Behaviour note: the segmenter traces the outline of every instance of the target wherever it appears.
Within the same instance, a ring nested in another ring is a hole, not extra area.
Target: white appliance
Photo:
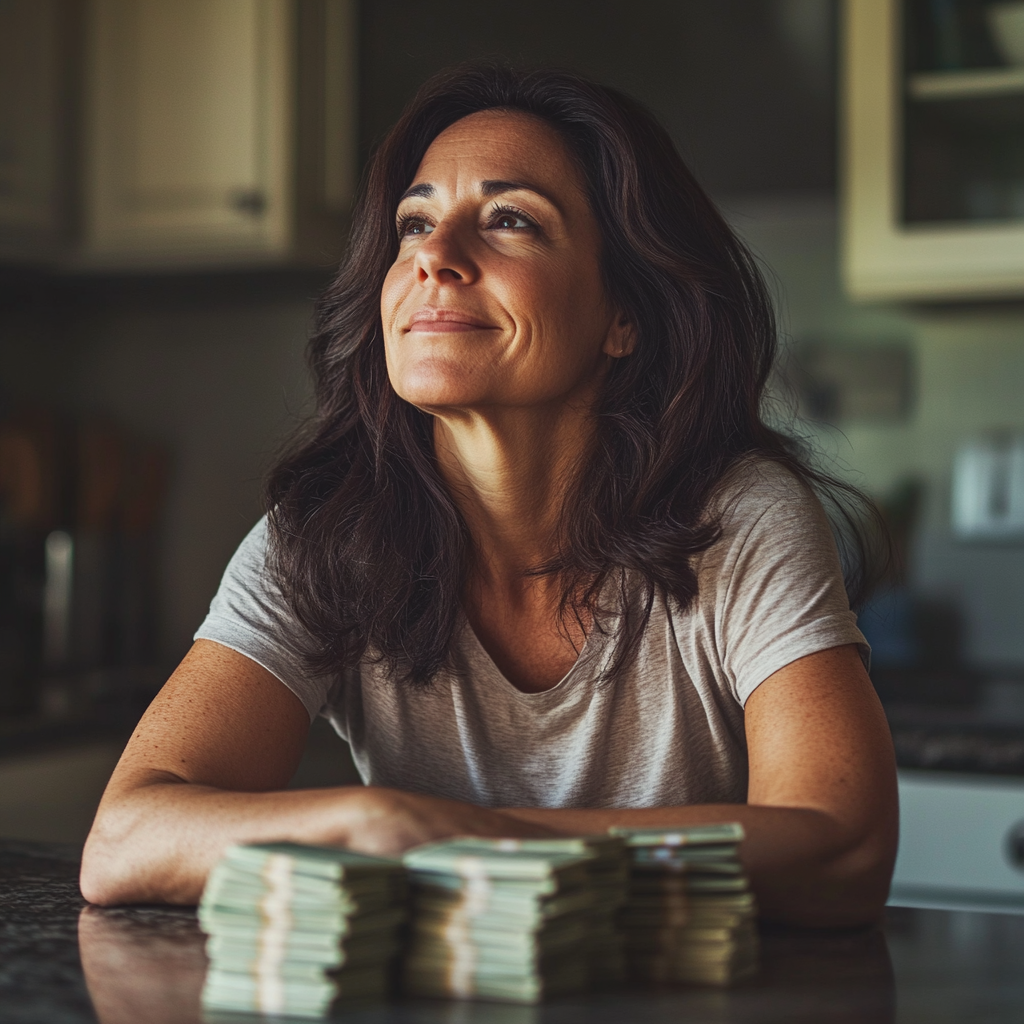
[[[953,465],[951,518],[954,535],[963,540],[1024,540],[1024,434],[994,433],[967,443],[957,452]]]
[[[902,769],[899,776],[901,836],[889,903],[894,906],[984,910],[1024,914],[1024,779],[984,775],[969,775],[927,770]]]

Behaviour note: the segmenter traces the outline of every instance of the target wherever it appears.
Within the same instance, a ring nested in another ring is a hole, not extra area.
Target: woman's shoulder
[[[840,558],[829,520],[811,485],[788,466],[763,458],[748,459],[730,469],[717,490],[721,536],[701,555],[698,566],[699,600],[691,612],[677,614],[676,633],[694,637],[693,643],[703,642],[713,651],[737,700],[742,704],[757,685],[780,668],[808,654],[846,644],[864,645],[849,605]]]
[[[227,571],[233,575],[250,576],[263,576],[266,571],[266,563],[269,544],[269,530],[268,517],[264,514],[252,527],[237,547],[228,564]]]
[[[700,555],[695,565],[702,590],[717,590],[740,577],[747,582],[763,574],[780,573],[790,578],[797,569],[842,577],[833,529],[821,503],[812,486],[787,465],[764,457],[748,457],[733,465],[722,478],[709,506],[708,513],[718,524],[719,538]]]
[[[263,516],[241,542],[229,562],[211,603],[209,613],[195,634],[195,639],[211,640],[245,655],[268,670],[297,695],[313,719],[325,704],[333,678],[314,674],[308,669],[307,658],[311,648],[310,637],[291,609],[267,561],[270,538],[267,517]]]
[[[743,457],[727,469],[715,490],[709,508],[710,513],[719,520],[723,535],[741,533],[766,515],[771,517],[795,515],[825,519],[820,502],[809,484],[786,464],[763,456],[753,455]]]
[[[292,619],[279,588],[268,569],[267,560],[269,535],[267,519],[265,515],[255,524],[236,549],[225,569],[203,628],[208,628],[211,622],[218,620],[252,630],[272,624],[278,628],[286,621],[291,625]]]

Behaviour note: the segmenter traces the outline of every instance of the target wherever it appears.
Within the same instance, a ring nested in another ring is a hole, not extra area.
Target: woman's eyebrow
[[[432,184],[426,183],[415,184],[405,191],[399,198],[399,204],[409,198],[417,197],[420,198],[432,198],[436,192],[435,188]]]
[[[563,208],[552,196],[539,187],[528,182],[499,180],[483,180],[481,184],[481,191],[484,197],[488,198],[514,191],[529,191],[541,197],[553,206],[561,213]],[[402,194],[399,199],[399,204],[409,198],[431,198],[435,196],[437,191],[434,185],[427,183],[419,183],[413,185]]]
[[[514,191],[529,191],[539,196],[545,200],[561,213],[563,208],[552,196],[536,185],[526,182],[499,180],[486,180],[481,183],[481,190],[484,196],[489,198],[498,195]]]

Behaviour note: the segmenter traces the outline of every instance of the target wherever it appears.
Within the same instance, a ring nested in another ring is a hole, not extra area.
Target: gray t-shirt
[[[311,675],[301,656],[307,639],[265,570],[267,522],[258,522],[231,559],[208,616],[195,636],[220,643],[260,663],[298,696],[312,718],[324,714],[351,747],[356,765],[365,783],[438,795],[488,806],[633,807],[746,801],[748,771],[742,707],[753,690],[773,673],[802,656],[843,644],[859,644],[865,658],[868,650],[849,607],[833,537],[818,500],[787,471],[767,462],[746,463],[732,472],[719,500],[724,511],[722,538],[694,560],[699,582],[699,599],[684,613],[671,598],[658,594],[635,661],[624,674],[610,681],[601,677],[614,652],[614,632],[591,632],[575,665],[552,690],[522,693],[504,678],[464,619],[454,648],[454,671],[439,675],[427,690],[397,684],[372,660],[328,676]]]

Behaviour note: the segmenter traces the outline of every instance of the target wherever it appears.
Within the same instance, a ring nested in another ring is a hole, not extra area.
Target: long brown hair
[[[558,575],[564,613],[593,616],[598,629],[609,621],[597,599],[612,578],[625,596],[627,577],[640,581],[645,600],[621,602],[615,628],[619,638],[612,676],[632,659],[658,589],[687,609],[698,593],[691,557],[712,545],[721,531],[708,506],[725,471],[746,455],[783,463],[830,501],[854,599],[864,585],[865,546],[857,491],[814,470],[792,441],[765,424],[761,406],[778,347],[773,305],[755,262],[684,164],[663,127],[634,99],[566,72],[472,63],[441,73],[426,83],[372,157],[355,210],[349,249],[331,286],[319,301],[308,354],[315,384],[316,412],[268,477],[265,495],[270,527],[269,564],[293,611],[312,636],[310,667],[320,672],[354,664],[366,655],[383,660],[396,678],[424,685],[448,664],[473,548],[467,527],[435,464],[431,417],[396,396],[385,366],[379,295],[386,273],[398,253],[395,210],[429,145],[447,126],[476,111],[499,108],[528,112],[553,125],[578,163],[602,234],[602,273],[609,298],[636,329],[634,354],[613,362],[595,410],[597,442],[563,500],[561,551],[537,572]]]

